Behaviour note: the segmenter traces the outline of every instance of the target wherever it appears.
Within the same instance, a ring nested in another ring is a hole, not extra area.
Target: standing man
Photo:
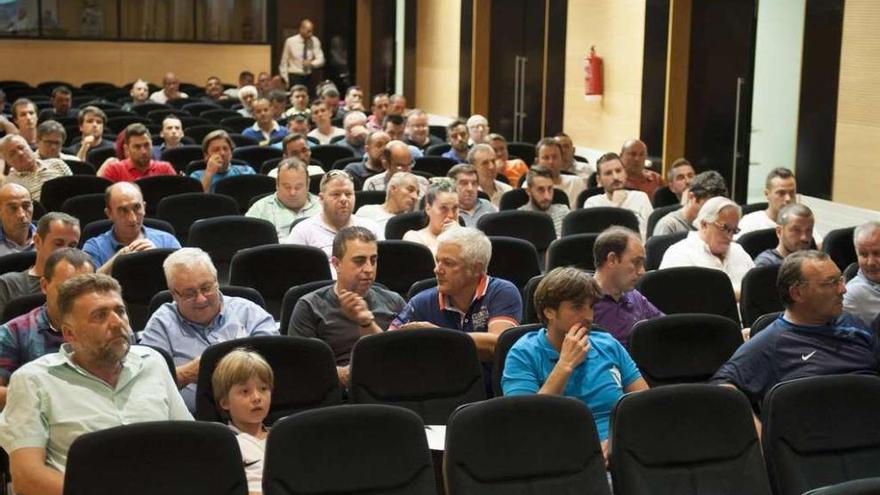
[[[10,168],[5,182],[19,184],[27,188],[34,200],[39,201],[42,186],[47,181],[59,177],[73,175],[66,163],[60,159],[54,158],[43,160],[38,160],[36,152],[32,151],[25,140],[19,135],[11,135],[0,140],[0,154]]]
[[[0,187],[0,220],[2,220],[2,229],[0,229],[0,256],[12,253],[35,250],[33,238],[37,228],[32,224],[33,210],[33,202],[28,190],[19,184],[9,183]]]
[[[517,209],[525,211],[534,211],[544,213],[550,216],[553,221],[557,238],[561,236],[562,225],[564,217],[570,212],[569,205],[553,203],[554,191],[552,172],[539,165],[534,165],[529,171],[526,176],[526,191],[529,197],[529,202]]]
[[[159,175],[176,175],[176,171],[170,163],[153,159],[152,140],[148,129],[143,124],[135,123],[128,126],[124,132],[124,148],[128,158],[106,165],[99,170],[98,175],[114,182],[133,182],[140,178]]]
[[[231,138],[227,132],[221,129],[208,133],[203,140],[202,147],[206,169],[194,171],[190,176],[200,181],[205,192],[214,192],[217,182],[226,178],[241,175],[254,175],[255,171],[248,165],[233,165],[231,162],[234,145]]]
[[[664,185],[662,176],[656,172],[645,168],[647,153],[647,146],[641,141],[636,139],[627,141],[623,144],[620,157],[627,174],[625,186],[633,189],[637,189],[648,195],[651,200],[656,190]]]
[[[280,162],[277,168],[276,187],[276,193],[262,198],[253,204],[246,213],[246,217],[259,218],[271,222],[276,228],[279,242],[289,235],[292,224],[298,219],[315,215],[321,212],[321,205],[317,196],[309,193],[309,176],[306,162],[296,158],[286,158]]]
[[[858,261],[859,270],[856,276],[848,282],[846,287],[847,291],[844,295],[844,309],[863,320],[866,325],[870,324],[880,316],[880,221],[871,221],[854,228],[854,243]]]
[[[285,42],[279,67],[279,72],[289,86],[301,84],[307,87],[311,95],[313,91],[312,74],[313,69],[324,67],[325,60],[320,41],[313,33],[313,23],[308,19],[303,19],[300,24],[298,35],[288,38]]]
[[[627,209],[635,213],[638,219],[640,231],[643,238],[646,234],[648,218],[653,210],[650,200],[646,194],[639,190],[629,190],[625,189],[628,174],[619,156],[613,153],[607,153],[597,160],[597,179],[604,190],[603,194],[592,196],[585,201],[584,208],[595,207],[617,207]]]

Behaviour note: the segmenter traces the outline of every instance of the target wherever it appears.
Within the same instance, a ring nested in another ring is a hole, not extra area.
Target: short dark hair
[[[446,126],[447,134],[457,127],[462,126],[467,127],[465,121],[461,119],[455,119],[450,123]]]
[[[798,203],[792,203],[782,207],[777,216],[777,223],[782,226],[788,224],[792,217],[809,218],[813,218],[813,213],[811,209],[805,205]]]
[[[472,174],[477,175],[477,170],[473,165],[466,163],[461,163],[452,167],[448,172],[447,177],[452,179],[457,182],[457,176],[464,173],[467,174]]]
[[[94,293],[102,293],[115,292],[121,296],[122,292],[120,284],[110,276],[102,274],[80,274],[65,281],[60,287],[58,293],[58,301],[59,313],[62,320],[72,312],[76,299],[85,294]]]
[[[38,125],[36,131],[38,139],[48,134],[54,134],[56,133],[61,135],[62,141],[66,141],[67,134],[66,130],[63,125],[58,122],[54,120],[46,120]]]
[[[590,275],[583,271],[572,267],[558,267],[545,275],[537,287],[534,296],[534,302],[536,313],[545,325],[547,320],[544,314],[544,309],[552,309],[557,310],[564,301],[581,301],[590,300],[593,304],[602,297],[602,292],[598,284]]]
[[[709,170],[697,174],[692,180],[688,190],[697,200],[709,199],[713,197],[728,197],[728,191],[725,180],[721,174],[713,170]]]
[[[382,124],[383,129],[389,123],[390,123],[396,126],[402,125],[406,122],[402,115],[389,114],[384,117]]]
[[[601,175],[601,167],[604,163],[617,160],[617,161],[621,161],[620,155],[616,153],[612,152],[608,152],[599,157],[596,163],[596,168],[597,174]]]
[[[526,177],[526,184],[532,187],[533,182],[536,177],[540,177],[549,179],[553,180],[553,175],[550,170],[545,167],[538,165],[534,165],[529,168]]]
[[[326,86],[321,92],[321,98],[330,97],[336,97],[336,98],[340,97],[340,94],[337,88],[333,86]]]
[[[671,182],[673,178],[675,169],[684,166],[689,166],[693,167],[690,161],[685,158],[677,158],[671,165],[667,174],[667,179]]]
[[[31,100],[27,98],[17,98],[11,106],[11,114],[14,120],[17,115],[18,108],[22,106],[29,105],[33,106],[33,107],[36,112],[37,107],[35,103]]]
[[[377,242],[376,236],[368,228],[357,226],[350,226],[339,230],[334,238],[332,249],[332,255],[338,259],[342,259],[346,251],[348,242],[355,239],[366,243],[373,243]]]
[[[90,105],[82,108],[79,112],[77,117],[79,125],[82,125],[86,117],[90,115],[94,115],[100,118],[103,124],[106,124],[107,119],[106,115],[103,110],[95,106]]]
[[[791,297],[790,292],[791,288],[803,282],[803,264],[807,261],[824,261],[830,259],[828,255],[818,250],[804,250],[802,251],[797,251],[787,256],[780,267],[777,278],[777,293],[785,308],[789,308],[794,302]]]
[[[149,141],[151,138],[150,132],[144,124],[138,123],[133,123],[125,128],[124,135],[124,143],[127,145],[132,137],[146,137]]]
[[[52,98],[58,94],[60,94],[68,96],[72,96],[72,92],[70,88],[64,85],[61,85],[54,87],[51,93]]]
[[[267,98],[270,103],[277,102],[283,103],[287,104],[287,95],[285,92],[277,90],[273,90],[268,93]]]
[[[282,140],[281,150],[284,151],[289,143],[293,141],[300,140],[307,140],[307,138],[304,134],[298,133],[287,133]]]
[[[45,262],[43,273],[43,277],[48,281],[52,280],[56,267],[61,261],[65,261],[71,265],[74,269],[78,269],[88,264],[92,272],[94,272],[94,263],[89,255],[80,249],[67,247],[58,249],[52,252]]]
[[[776,167],[770,171],[766,177],[765,184],[765,188],[768,189],[770,188],[771,180],[776,178],[785,179],[793,178],[794,176],[793,172],[789,169],[784,167]]]
[[[291,93],[296,92],[308,92],[308,88],[304,85],[300,84],[295,84],[297,85],[292,86],[290,90]]]
[[[51,223],[57,221],[62,222],[62,224],[67,225],[74,226],[78,228],[80,227],[80,222],[77,218],[62,212],[53,212],[55,211],[44,214],[39,220],[37,226],[36,234],[45,240],[45,237],[48,233],[51,227]]]
[[[294,157],[290,157],[284,159],[278,163],[277,168],[279,178],[280,176],[280,172],[286,170],[290,170],[301,171],[306,174],[307,180],[309,176],[308,171],[308,164],[298,158]]]
[[[547,146],[551,146],[556,147],[559,151],[561,155],[562,152],[562,148],[558,141],[554,138],[550,137],[545,137],[538,141],[535,146],[535,150],[536,158],[540,154],[541,148]]]
[[[626,250],[630,239],[633,238],[640,240],[640,235],[636,232],[628,228],[620,226],[613,226],[604,230],[597,238],[594,244],[593,249],[594,265],[598,268],[602,266],[606,263],[608,255],[613,253],[620,257]]]

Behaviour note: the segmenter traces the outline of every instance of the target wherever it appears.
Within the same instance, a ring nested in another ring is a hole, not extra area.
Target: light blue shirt
[[[880,283],[869,280],[860,269],[855,277],[848,282],[846,286],[847,290],[843,297],[844,310],[858,317],[868,326],[880,315]]]
[[[222,173],[215,173],[211,178],[210,192],[215,192],[217,182],[226,178],[242,175],[255,175],[254,169],[247,165],[236,165],[232,164],[226,172]],[[205,173],[205,170],[197,170],[189,176],[201,181]]]
[[[20,252],[32,251],[36,248],[33,243],[33,237],[36,231],[36,226],[31,223],[29,230],[28,239],[25,245],[19,245],[12,240],[7,238],[4,228],[0,227],[0,256]]]
[[[140,336],[142,344],[158,347],[168,352],[173,358],[175,365],[179,366],[187,363],[200,356],[208,346],[235,339],[263,335],[279,335],[278,326],[271,315],[258,305],[247,299],[221,295],[221,310],[210,324],[203,326],[185,319],[179,312],[175,302],[163,304],[150,318]],[[179,392],[190,411],[195,411],[195,400],[196,384],[190,384]]]
[[[82,434],[139,422],[169,420],[193,420],[178,392],[164,359],[155,350],[140,346],[133,346],[122,362],[122,371],[114,388],[72,361],[73,351],[70,344],[63,344],[58,353],[47,354],[23,366],[11,376],[6,405],[0,418],[0,446],[9,453],[21,448],[46,448],[46,465],[63,472],[71,443]]]
[[[111,227],[108,231],[102,234],[91,238],[86,241],[83,247],[83,251],[90,255],[96,268],[101,267],[121,249],[124,245],[116,240],[113,234],[114,228]],[[143,227],[143,236],[154,244],[158,248],[166,248],[179,249],[181,246],[178,240],[172,235],[166,232],[148,227]]]
[[[589,335],[590,348],[584,361],[574,369],[566,384],[563,395],[581,400],[589,407],[593,415],[600,440],[607,439],[611,410],[623,394],[626,388],[641,377],[636,365],[624,348],[612,335],[604,332],[591,331]],[[536,394],[546,381],[559,360],[559,353],[548,340],[546,328],[522,336],[508,353],[502,378],[502,389],[505,396]]]
[[[498,210],[492,203],[483,198],[478,198],[476,206],[472,213],[467,212],[460,208],[459,209],[459,216],[464,222],[466,227],[478,228],[477,227],[478,220],[485,214],[498,212]]]

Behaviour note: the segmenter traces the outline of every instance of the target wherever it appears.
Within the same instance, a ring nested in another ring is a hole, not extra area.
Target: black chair
[[[679,233],[653,236],[649,238],[645,244],[646,257],[645,266],[646,271],[658,270],[664,255],[667,249],[674,244],[686,238],[688,234],[687,232],[681,232]]]
[[[380,283],[392,291],[396,292],[402,296],[406,295],[413,283],[432,277],[435,265],[433,255],[429,249],[423,245],[407,241],[397,240],[384,240],[378,242],[378,261],[376,282]]]
[[[588,198],[599,195],[604,193],[604,188],[600,187],[590,187],[580,192],[577,197],[575,204],[577,208],[582,208]],[[525,177],[524,175],[521,179],[522,182],[524,182]]]
[[[855,226],[850,228],[836,229],[828,232],[823,241],[823,250],[837,265],[840,270],[843,270],[852,263],[857,262],[857,257],[853,238]]]
[[[40,202],[45,207],[46,211],[60,211],[65,200],[72,197],[92,193],[104,193],[106,188],[113,184],[108,180],[100,177],[81,175],[73,175],[59,177],[46,181],[41,188]]]
[[[259,173],[262,175],[267,175],[274,169],[279,165],[283,158],[275,158],[264,161],[259,168]]]
[[[180,109],[172,108],[167,108],[165,109],[160,109],[151,111],[147,113],[146,117],[154,123],[161,125],[163,121],[167,116],[171,115],[180,118],[185,117],[189,117],[192,115],[188,112]]]
[[[396,215],[388,220],[385,227],[385,239],[390,240],[401,240],[406,232],[410,230],[420,230],[428,225],[428,219],[426,214],[422,211],[415,211]]]
[[[450,169],[457,164],[457,162],[448,158],[437,156],[424,156],[416,159],[415,158],[413,167],[415,170],[419,170],[427,172],[439,177],[445,177]]]
[[[266,160],[281,158],[283,157],[283,153],[281,149],[277,148],[262,146],[241,146],[233,150],[233,157],[246,162],[256,169],[260,167]]]
[[[741,211],[742,216],[758,211],[766,210],[769,205],[767,202],[759,202],[755,203],[740,205]]]
[[[812,489],[856,479],[880,476],[880,380],[876,376],[856,375],[832,375],[803,378],[781,383],[773,387],[764,398],[762,416],[762,443],[771,483],[777,495],[801,494]]]
[[[602,449],[598,439],[593,415],[583,402],[563,397],[543,395],[500,397],[480,403],[462,406],[451,415],[447,426],[444,459],[444,475],[448,495],[495,493],[514,494],[537,493],[582,493],[610,495]]]
[[[160,160],[170,162],[178,173],[184,172],[188,164],[192,161],[203,158],[203,153],[201,145],[183,145],[176,148],[163,150]]]
[[[563,236],[579,233],[600,233],[610,226],[618,225],[626,227],[636,232],[640,232],[638,219],[634,213],[628,209],[611,207],[591,207],[570,211],[563,220],[562,235]]]
[[[217,194],[223,194],[232,197],[238,204],[240,213],[244,214],[248,210],[251,198],[257,195],[276,192],[276,179],[263,175],[240,175],[238,176],[229,177],[217,182],[215,190]]]
[[[599,234],[575,234],[555,240],[551,243],[547,251],[547,255],[546,270],[549,271],[557,267],[572,266],[583,270],[594,271],[596,267],[595,266],[593,254],[593,247]]]
[[[507,280],[513,283],[516,287],[521,288],[534,276],[539,275],[541,271],[537,252],[534,246],[530,242],[510,237],[496,236],[489,236],[492,247],[492,254],[487,271],[489,275]]]
[[[857,262],[853,262],[848,265],[843,271],[843,275],[847,283],[855,277],[858,273],[859,267]]]
[[[90,222],[83,227],[81,232],[79,246],[81,249],[87,240],[91,238],[107,232],[112,226],[112,221],[106,218],[102,220],[97,220]],[[163,220],[151,218],[143,218],[143,226],[166,232],[175,236],[175,229],[171,224]]]
[[[6,255],[0,256],[0,275],[12,272],[20,272],[28,269],[35,264],[36,258],[36,252],[32,250],[23,252],[11,253]]]
[[[655,208],[649,216],[647,222],[647,227],[646,238],[652,238],[654,230],[659,221],[668,214],[683,208],[681,204],[672,205]]]
[[[538,330],[544,326],[542,323],[535,323],[509,328],[499,336],[495,346],[495,351],[493,359],[492,378],[492,387],[494,396],[499,397],[503,395],[503,391],[501,385],[502,378],[507,356],[510,350],[519,339],[528,333]]]
[[[429,135],[437,138],[442,141],[446,141],[446,127],[442,125],[429,125]]]
[[[219,289],[221,293],[225,296],[237,297],[247,299],[261,307],[265,308],[265,302],[262,296],[254,289],[247,287],[225,285],[221,285]],[[173,302],[173,297],[170,291],[166,289],[156,293],[151,299],[148,310],[150,316],[164,304]]]
[[[102,220],[106,218],[105,210],[106,202],[104,193],[90,193],[76,196],[66,199],[61,206],[61,211],[70,215],[76,218],[80,221],[80,225],[84,226],[94,221]]]
[[[480,217],[476,226],[488,236],[505,236],[520,239],[531,243],[538,253],[543,253],[556,238],[556,233],[553,221],[550,216],[544,213],[531,211],[508,210],[485,214]]]
[[[231,261],[234,256],[239,250],[251,247],[278,243],[277,231],[272,223],[262,219],[246,217],[236,215],[215,217],[195,221],[190,228],[187,246],[200,248],[209,254],[218,272],[218,278],[221,284],[228,280]]]
[[[543,278],[543,275],[537,275],[528,280],[523,290],[523,317],[521,323],[524,324],[532,324],[541,323],[541,319],[538,315],[534,302],[534,294],[537,288],[537,286]]]
[[[675,314],[638,322],[633,326],[629,339],[629,351],[645,379],[651,387],[680,383],[706,382],[723,365],[743,342],[739,324],[727,318],[711,314]]]
[[[189,114],[204,117],[201,115],[205,112],[215,110],[223,110],[223,108],[218,105],[214,103],[204,102],[195,102],[193,103],[189,103],[183,106],[181,110],[188,112]]]
[[[116,151],[114,147],[108,147],[101,147],[88,151],[86,158],[87,162],[100,165],[104,163],[107,159],[116,157]]]
[[[671,206],[680,206],[681,198],[671,191],[667,185],[656,190],[653,197],[653,204],[656,209]]]
[[[132,107],[132,112],[140,116],[146,117],[149,112],[156,110],[172,108],[167,105],[149,101],[143,103],[136,105]]]
[[[226,118],[237,117],[241,115],[233,110],[219,108],[202,112],[198,115],[201,117],[209,120],[219,125],[222,120]]]
[[[416,412],[426,424],[446,424],[449,415],[460,405],[485,399],[486,392],[480,363],[473,340],[465,333],[447,329],[438,328],[434,329],[418,329],[369,335],[358,340],[352,351],[349,402],[362,404],[379,403],[401,406]]]
[[[672,494],[680,495],[727,494],[771,495],[771,493],[749,402],[741,392],[731,388],[705,384],[681,384],[624,395],[612,411],[610,431],[613,442],[609,460],[615,495]]]
[[[125,130],[130,125],[135,123],[144,124],[144,125],[154,123],[149,118],[131,115],[132,116],[124,116],[108,118],[105,124],[105,127],[117,134]]]
[[[203,125],[213,125],[214,123],[207,119],[199,117],[191,116],[178,116],[178,118],[181,122],[182,127],[185,129],[189,127],[193,127]]]
[[[203,190],[201,183],[194,178],[176,175],[161,175],[141,178],[134,182],[140,187],[146,206],[146,211],[147,215],[155,215],[160,201],[166,197],[178,194],[191,193],[201,193]]]
[[[437,286],[437,281],[435,277],[430,277],[432,278],[427,278],[414,283],[410,288],[408,292],[406,297],[408,300],[413,298],[414,296],[423,291]]]
[[[187,164],[184,173],[187,177],[191,175],[196,171],[201,170],[206,170],[206,159],[200,159],[194,160]],[[234,165],[251,166],[246,162],[234,158],[230,160],[230,164]]]
[[[96,170],[94,166],[90,163],[72,159],[66,159],[64,161],[74,175],[89,175],[93,176],[96,174]]]
[[[380,205],[384,203],[386,196],[386,191],[369,191],[357,190],[355,193],[355,206],[356,210],[365,205]]]
[[[232,198],[223,194],[201,193],[184,193],[165,197],[159,201],[156,213],[158,218],[166,221],[173,226],[177,237],[183,245],[188,239],[190,226],[197,220],[222,216],[239,215],[239,204]]]
[[[167,288],[167,283],[162,266],[165,258],[175,251],[174,249],[159,248],[143,251],[130,253],[118,256],[113,264],[111,274],[121,285],[131,327],[135,332],[143,329],[149,317],[148,311],[151,299],[158,292]]]
[[[184,132],[185,136],[191,138],[200,147],[205,136],[211,132],[218,130],[224,130],[224,128],[218,124],[214,123],[209,123],[207,124],[202,124],[189,126],[184,128]]]
[[[274,384],[271,407],[265,422],[270,425],[282,417],[304,410],[340,404],[342,399],[333,354],[329,346],[323,340],[284,336],[258,336],[232,340],[211,345],[202,353],[196,388],[196,419],[202,421],[223,421],[223,414],[214,399],[212,383],[213,372],[220,360],[231,351],[241,347],[258,352],[271,365],[274,376]]]
[[[535,163],[536,151],[534,143],[521,142],[511,142],[507,144],[508,155],[516,157],[524,161],[528,165]]]
[[[756,319],[749,328],[749,337],[752,338],[758,333],[766,328],[777,319],[785,312],[779,311],[762,315]]]
[[[501,197],[499,205],[499,211],[515,210],[522,206],[526,205],[529,201],[529,197],[527,191],[521,188],[517,188],[506,192]],[[569,201],[568,197],[564,191],[558,189],[554,189],[553,204],[562,204],[567,206],[569,205]]]
[[[352,163],[356,163],[362,161],[362,158],[357,157],[344,158],[336,161],[332,163],[331,169],[344,170],[346,166]]]
[[[734,292],[728,276],[720,270],[698,267],[677,267],[647,272],[639,281],[636,288],[659,309],[668,315],[680,313],[707,313],[726,317],[739,324],[740,320]]]
[[[69,451],[64,480],[64,495],[115,495],[121,493],[129,495],[143,495],[159,493],[171,495],[245,495],[249,492],[236,437],[226,425],[188,421],[156,421],[120,426],[81,435],[73,443]],[[150,400],[149,396],[131,400]]]
[[[880,477],[859,479],[817,489],[807,492],[803,495],[875,495],[880,493]]]
[[[46,295],[40,292],[34,294],[30,294],[14,298],[7,302],[3,309],[2,316],[2,322],[7,322],[17,317],[25,314],[36,308],[46,303]]]
[[[351,149],[335,145],[319,145],[311,148],[311,157],[323,164],[325,170],[329,169],[336,161],[348,158],[353,158],[355,155]]]
[[[432,463],[423,424],[415,414],[402,408],[378,405],[346,405],[303,412],[276,422],[266,443],[263,479],[264,494],[269,495],[289,495],[309,493],[315,495],[346,494],[355,495],[382,494],[436,495],[437,491]]]
[[[777,291],[777,278],[780,265],[772,265],[751,268],[743,278],[741,290],[740,307],[744,327],[750,327],[756,319],[762,315],[783,310],[783,304]]]
[[[753,260],[765,250],[775,248],[779,242],[775,229],[770,228],[768,229],[762,229],[745,233],[740,237],[737,241]]]
[[[284,244],[258,246],[241,250],[233,257],[230,268],[230,284],[251,287],[259,291],[266,300],[266,310],[276,318],[279,318],[282,299],[288,288],[308,282],[332,279],[327,256],[320,248],[308,246]]]
[[[259,145],[259,141],[255,138],[238,133],[230,132],[229,135],[230,139],[234,142],[235,147],[248,146],[254,146]]]
[[[306,283],[291,287],[285,292],[282,300],[279,330],[281,334],[292,335],[290,324],[292,314],[297,302],[304,296],[314,291],[336,282],[332,280],[321,280]]]
[[[424,156],[435,156],[439,157],[451,149],[451,145],[447,143],[441,143],[432,145],[427,148],[424,153]]]
[[[240,133],[255,123],[255,119],[239,115],[225,118],[220,121],[220,125],[227,129],[232,133]]]

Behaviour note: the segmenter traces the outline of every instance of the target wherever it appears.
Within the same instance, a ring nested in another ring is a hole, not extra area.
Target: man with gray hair
[[[280,241],[289,235],[293,223],[298,219],[312,216],[320,213],[321,207],[318,196],[309,192],[308,164],[296,158],[286,158],[277,166],[276,187],[276,193],[267,196],[255,202],[246,213],[246,217],[259,218],[271,222],[275,227]]]
[[[774,248],[768,249],[759,254],[755,259],[755,266],[781,265],[785,257],[794,252],[810,249],[813,243],[813,229],[815,221],[812,211],[806,206],[798,203],[793,203],[783,207],[779,213],[775,230],[780,243]]]
[[[513,189],[509,184],[499,181],[496,178],[499,173],[495,152],[491,146],[487,144],[482,143],[474,145],[468,152],[467,157],[467,163],[473,166],[477,172],[479,189],[488,195],[492,204],[497,208],[500,206],[501,195]]]
[[[423,291],[413,297],[391,323],[388,330],[435,327],[459,330],[468,333],[473,339],[482,362],[491,362],[498,336],[509,328],[519,324],[522,313],[522,301],[519,291],[511,282],[487,275],[487,269],[492,253],[492,246],[485,234],[475,228],[457,228],[447,230],[438,237],[435,273],[438,286]]]
[[[411,173],[413,165],[412,155],[410,151],[410,147],[401,141],[390,141],[385,146],[381,156],[381,160],[385,173],[374,175],[366,179],[363,184],[363,190],[368,191],[383,191],[387,189],[389,181],[396,173],[403,172]],[[420,197],[427,190],[428,184],[428,179],[420,176],[415,176],[420,188]]]
[[[40,160],[37,155],[30,147],[24,138],[18,135],[9,135],[0,140],[0,155],[11,168],[5,182],[19,184],[27,188],[33,199],[39,201],[42,185],[49,180],[59,177],[72,175],[71,171],[65,162],[57,158],[52,158],[45,160]]]
[[[733,237],[739,232],[738,224],[741,216],[741,210],[737,204],[725,197],[716,197],[709,200],[703,205],[693,225],[699,230],[689,233],[685,239],[674,244],[666,251],[660,265],[660,269],[685,266],[696,266],[724,271],[729,277],[738,301],[743,277],[754,266],[754,262],[741,246],[733,241]]]
[[[62,495],[66,462],[70,446],[80,435],[127,424],[151,421],[192,420],[175,386],[163,357],[150,347],[131,345],[132,336],[119,284],[109,276],[97,274],[81,274],[71,278],[59,286],[57,298],[60,323],[64,341],[57,353],[48,354],[26,364],[11,375],[5,410],[0,417],[0,445],[10,456],[11,471],[14,475],[13,488],[16,493]]]
[[[390,178],[387,185],[385,202],[379,205],[374,204],[360,206],[355,215],[362,218],[370,219],[376,222],[383,232],[389,219],[400,214],[414,211],[420,195],[420,177],[408,172],[397,172]]]
[[[177,367],[177,384],[189,411],[195,411],[195,395],[201,354],[209,345],[240,338],[263,335],[278,335],[278,328],[272,316],[261,307],[247,299],[223,295],[219,288],[216,269],[207,253],[198,248],[182,248],[168,256],[163,264],[167,284],[174,302],[165,303],[153,313],[141,335],[141,343],[163,349],[172,356]]]
[[[34,206],[30,193],[24,186],[13,183],[8,183],[0,186],[0,222],[2,226],[0,230],[0,256],[18,252],[30,251],[34,249],[33,237],[37,228],[32,223]]]
[[[856,227],[854,231],[854,243],[858,261],[859,270],[856,276],[848,282],[846,287],[847,291],[844,297],[844,308],[863,320],[866,324],[870,324],[880,318],[880,221],[870,221]]]
[[[654,227],[653,235],[665,235],[683,232],[689,232],[695,230],[693,223],[703,204],[709,199],[720,196],[727,196],[728,192],[724,178],[718,172],[711,170],[700,173],[693,178],[688,188],[682,192],[682,208],[669,213],[661,218]]]

